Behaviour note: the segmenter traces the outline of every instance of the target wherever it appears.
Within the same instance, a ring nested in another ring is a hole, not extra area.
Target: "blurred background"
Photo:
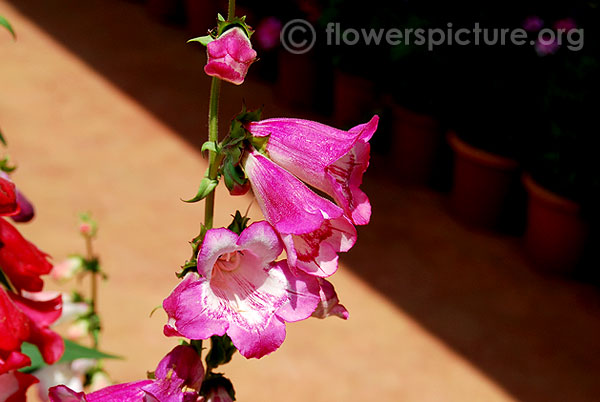
[[[333,318],[288,325],[288,338],[280,351],[259,361],[245,361],[239,355],[224,370],[238,390],[239,400],[384,401],[596,401],[600,392],[599,198],[600,172],[598,145],[600,4],[596,1],[474,3],[397,1],[370,3],[345,0],[240,2],[237,11],[256,30],[251,40],[259,55],[243,86],[223,85],[220,128],[223,134],[244,100],[249,109],[264,106],[264,117],[288,116],[312,119],[346,129],[380,115],[380,127],[373,138],[371,164],[362,185],[373,203],[372,223],[359,229],[359,243],[344,257],[333,281],[351,316],[347,323]],[[22,232],[57,260],[82,247],[76,231],[76,212],[92,210],[101,227],[97,250],[111,279],[101,289],[100,308],[106,322],[102,347],[127,359],[106,364],[116,381],[143,378],[176,341],[162,337],[163,314],[148,316],[177,283],[174,273],[190,253],[186,242],[197,233],[203,205],[185,205],[178,200],[194,193],[205,167],[199,148],[206,138],[209,78],[204,74],[205,48],[184,42],[213,28],[217,11],[226,15],[227,2],[203,0],[55,0],[0,0],[0,14],[8,18],[17,32],[17,42],[1,39],[0,122],[19,170],[16,179],[37,205],[37,219]],[[390,30],[435,32],[440,43],[368,43],[361,32],[386,32]],[[489,30],[523,30],[526,44],[473,43],[475,24]],[[217,224],[226,225],[233,208],[246,210],[250,197],[229,198],[220,190],[217,197]],[[313,28],[286,36],[295,18]],[[460,46],[452,35],[463,27],[472,43]],[[314,46],[289,50],[289,45],[314,38]],[[252,216],[260,220],[260,211],[253,205]]]

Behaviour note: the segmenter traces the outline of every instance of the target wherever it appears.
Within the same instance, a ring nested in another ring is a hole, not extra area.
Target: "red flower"
[[[12,292],[7,292],[0,287],[0,374],[1,374],[30,365],[30,359],[20,352],[21,344],[25,341],[36,345],[45,361],[50,365],[58,360],[64,351],[64,345],[61,337],[49,329],[49,325],[60,317],[62,310],[62,301],[60,295],[49,300],[35,300],[35,294],[28,297],[18,295]]]
[[[15,185],[10,181],[4,178],[0,177],[0,215],[10,215],[18,212],[19,209],[17,201],[16,190]]]
[[[42,290],[43,286],[43,282],[40,276],[49,273],[53,267],[47,260],[47,254],[42,252],[34,245],[22,237],[20,233],[9,223],[5,219],[0,219],[0,267],[15,288],[19,291],[24,290],[32,292],[38,292]]]
[[[0,400],[8,402],[26,402],[26,390],[32,385],[39,382],[34,376],[16,371],[13,371],[9,373],[0,375]]]

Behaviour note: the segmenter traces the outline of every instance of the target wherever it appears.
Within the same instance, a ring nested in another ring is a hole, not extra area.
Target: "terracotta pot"
[[[336,126],[344,128],[355,125],[363,121],[366,116],[370,117],[371,112],[374,108],[375,100],[375,86],[372,80],[356,75],[339,70],[334,71],[334,119]]]
[[[529,195],[528,206],[527,225],[525,235],[525,246],[528,254],[538,267],[545,270],[560,273],[572,272],[581,258],[588,235],[589,226],[580,216],[580,205],[572,200],[567,199],[540,186],[528,175],[524,175],[523,182]]]
[[[452,208],[456,215],[466,223],[485,228],[494,228],[498,226],[500,218],[506,206],[510,190],[517,179],[518,162],[512,159],[500,156],[475,148],[459,139],[455,132],[449,132],[448,141],[455,154],[453,179],[454,179],[451,195],[451,202]]]
[[[393,137],[392,141],[395,172],[401,181],[416,184],[426,184],[430,179],[437,153],[442,137],[439,123],[432,116],[416,113],[399,105],[392,105],[392,125]]]

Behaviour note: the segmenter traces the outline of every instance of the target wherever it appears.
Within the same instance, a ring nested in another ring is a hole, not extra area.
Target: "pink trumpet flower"
[[[77,392],[63,385],[50,388],[49,393],[50,402],[141,402],[196,402],[201,400],[198,394],[204,375],[204,369],[200,357],[193,347],[181,345],[176,347],[161,360],[155,372],[156,380],[144,380],[121,384],[113,385],[86,395],[82,392]]]
[[[362,177],[369,164],[370,140],[377,128],[379,118],[375,115],[370,121],[345,131],[312,121],[289,118],[277,118],[248,123],[247,128],[254,137],[270,136],[266,149],[270,159],[303,181],[331,196],[355,225],[364,225],[369,222],[371,211],[370,203],[365,193],[359,188],[362,183]]]
[[[344,214],[343,210],[328,200],[317,195],[293,175],[258,152],[248,154],[244,167],[258,203],[266,218],[280,235],[286,248],[289,265],[297,275],[299,269],[311,275],[322,277],[330,276],[338,269],[338,252],[348,251],[356,242],[356,230],[348,218]]]
[[[278,349],[285,337],[285,323],[307,319],[315,309],[319,301],[319,288],[316,279],[307,275],[292,276],[285,260],[274,262],[282,251],[282,244],[274,230],[267,222],[261,221],[251,225],[239,235],[227,229],[212,229],[207,232],[197,258],[198,274],[190,272],[162,304],[170,319],[164,329],[166,336],[182,336],[192,339],[206,339],[213,335],[223,336],[226,332],[242,356],[259,358]]]

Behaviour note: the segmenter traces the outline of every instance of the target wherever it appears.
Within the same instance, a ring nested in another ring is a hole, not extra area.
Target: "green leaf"
[[[5,139],[1,129],[0,130],[0,142],[5,146],[7,146],[7,143]]]
[[[218,151],[218,146],[216,143],[216,142],[211,141],[207,141],[202,145],[201,150],[201,152],[203,152],[207,150],[217,153]]]
[[[11,25],[7,19],[2,16],[0,16],[0,26],[2,26],[8,30],[11,34],[14,40],[16,40],[16,35]],[[0,136],[1,138],[1,134]]]
[[[188,40],[187,43],[193,42],[197,42],[203,45],[203,46],[207,46],[208,44],[216,39],[211,36],[212,35],[208,35],[204,36],[198,37]]]
[[[58,362],[59,363],[70,362],[80,358],[97,359],[122,359],[122,357],[106,353],[80,345],[64,338],[65,348],[64,354]],[[19,371],[30,373],[47,365],[44,361],[37,347],[29,343],[23,343],[21,351],[31,358],[31,365]]]
[[[211,179],[207,177],[204,177],[199,187],[197,194],[191,199],[187,200],[183,200],[184,202],[189,203],[194,203],[199,201],[205,198],[215,189],[219,182],[219,181],[215,179]]]

